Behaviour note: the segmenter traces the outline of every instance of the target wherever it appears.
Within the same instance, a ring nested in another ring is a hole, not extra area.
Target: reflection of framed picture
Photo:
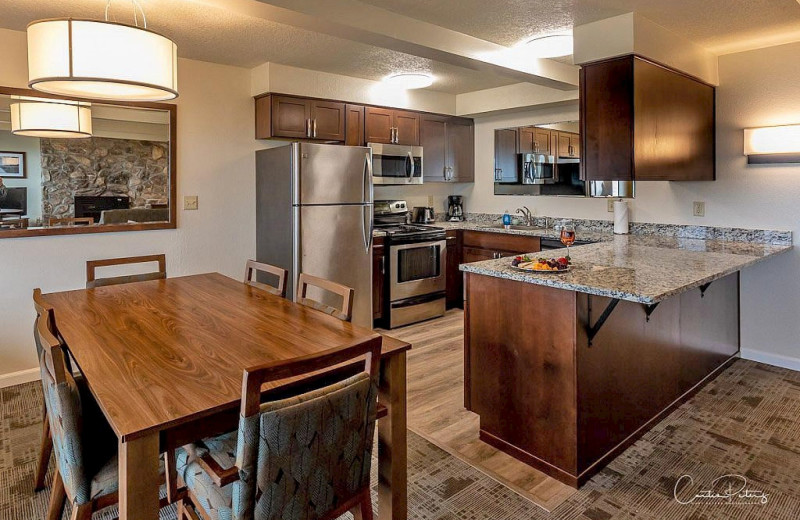
[[[12,152],[0,151],[0,177],[7,178],[26,178],[25,152]]]

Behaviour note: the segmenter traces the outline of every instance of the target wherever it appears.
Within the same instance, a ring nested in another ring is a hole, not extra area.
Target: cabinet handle
[[[399,141],[399,130],[396,126],[394,129],[394,142],[396,145]]]
[[[312,128],[312,134],[315,139],[317,136],[317,123],[316,119],[313,119]]]
[[[382,275],[385,275],[385,257],[381,257],[380,270]]]
[[[533,146],[534,144],[534,151],[537,152],[539,151],[539,146],[538,142],[534,141]]]

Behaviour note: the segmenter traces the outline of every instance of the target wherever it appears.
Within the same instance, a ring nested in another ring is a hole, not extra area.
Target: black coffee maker
[[[453,195],[448,196],[448,212],[447,210],[448,221],[463,221],[465,218],[463,207],[463,196]]]

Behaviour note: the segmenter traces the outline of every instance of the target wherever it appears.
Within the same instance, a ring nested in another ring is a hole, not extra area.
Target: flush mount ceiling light
[[[407,90],[412,89],[426,88],[432,85],[434,81],[432,75],[421,73],[399,73],[386,77],[383,81],[387,84]]]
[[[550,58],[566,56],[573,54],[573,37],[571,32],[549,35],[535,38],[523,44],[524,48],[529,55],[538,58]]]
[[[800,163],[800,125],[786,125],[779,126],[744,129],[744,154],[748,157],[748,164],[781,163]]]
[[[177,47],[173,41],[148,29],[144,12],[136,0],[132,0],[134,11],[134,25],[111,22],[108,17],[111,0],[107,0],[105,20],[51,19],[32,22],[27,29],[28,51],[29,87],[40,91],[58,95],[116,101],[162,101],[177,98]],[[139,16],[141,12],[143,27],[138,26]]]
[[[51,138],[86,138],[92,136],[92,130],[91,105],[86,102],[20,97],[14,96],[10,105],[12,134],[23,136]]]

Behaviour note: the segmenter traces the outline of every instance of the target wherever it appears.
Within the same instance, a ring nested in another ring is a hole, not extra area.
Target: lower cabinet
[[[372,268],[373,274],[373,320],[382,320],[385,314],[386,276],[386,250],[383,236],[373,238],[373,264]]]
[[[541,242],[539,237],[501,233],[474,231],[463,231],[462,240],[463,259],[461,263],[467,263],[500,258],[528,253],[539,252],[541,248]]]

